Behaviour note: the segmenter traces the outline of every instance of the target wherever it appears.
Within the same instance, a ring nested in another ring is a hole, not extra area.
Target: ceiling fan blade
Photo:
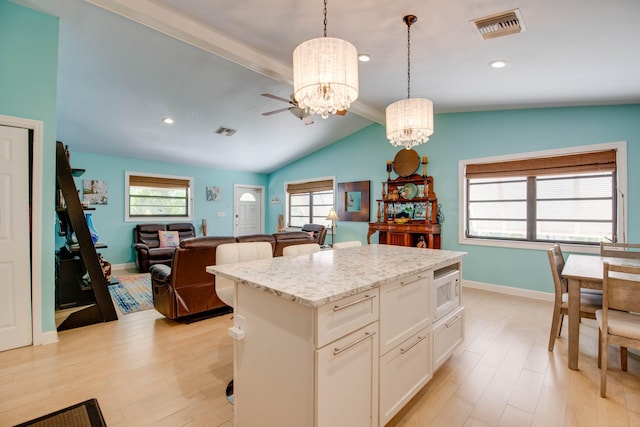
[[[281,101],[294,105],[292,101],[288,99],[283,98],[278,96],[266,93],[263,93],[262,96],[277,100]]]
[[[263,116],[267,116],[290,110],[296,107],[287,107],[285,108],[284,108],[268,112],[262,113]]]

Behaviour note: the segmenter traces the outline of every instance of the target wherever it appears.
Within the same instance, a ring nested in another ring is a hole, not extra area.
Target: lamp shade
[[[403,146],[408,149],[427,141],[434,131],[433,112],[433,104],[431,100],[420,98],[408,98],[390,104],[386,109],[386,135],[390,142],[394,146]]]
[[[326,37],[322,37],[309,40],[299,45],[293,52],[294,96],[299,107],[312,114],[319,114],[324,118],[341,110],[347,110],[358,97],[358,67],[357,50],[352,44],[341,39]]]
[[[330,210],[326,218],[327,219],[333,221],[339,220],[339,218],[335,210],[336,209],[330,209]]]

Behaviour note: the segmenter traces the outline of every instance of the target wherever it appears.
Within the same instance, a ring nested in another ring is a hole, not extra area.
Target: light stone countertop
[[[207,272],[225,277],[279,296],[305,306],[316,307],[377,287],[406,276],[447,266],[460,261],[465,256],[466,252],[439,250],[375,244],[358,247],[321,251],[313,254],[290,257],[277,257],[270,259],[233,264],[208,266]]]

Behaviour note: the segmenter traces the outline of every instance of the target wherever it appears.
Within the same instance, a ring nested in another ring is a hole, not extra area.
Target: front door
[[[30,240],[29,219],[29,157],[29,138],[27,129],[0,126],[0,242],[0,314],[0,351],[30,345],[32,342],[31,307]]]
[[[263,210],[264,198],[264,188],[257,186],[250,186],[236,185],[234,188],[234,235],[237,236],[255,234],[259,234],[264,232]]]

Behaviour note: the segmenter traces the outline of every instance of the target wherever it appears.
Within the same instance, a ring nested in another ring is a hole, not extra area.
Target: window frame
[[[332,182],[333,200],[333,204],[332,206],[335,210],[336,206],[336,182],[335,177],[319,177],[315,178],[300,180],[290,181],[284,182],[284,192],[286,201],[285,206],[285,228],[293,230],[299,230],[303,227],[291,226],[290,210],[291,208],[290,201],[290,194],[287,190],[289,185],[296,185],[313,182],[331,180]],[[329,228],[326,224],[321,224],[330,229],[331,220],[326,220],[329,225]],[[312,215],[313,209],[310,210],[310,215]]]
[[[626,241],[627,219],[627,141],[605,143],[571,147],[489,157],[461,160],[458,163],[458,244],[468,245],[545,250],[549,248],[550,242],[542,242],[518,240],[494,239],[466,236],[467,210],[467,183],[465,173],[466,166],[470,164],[479,163],[502,162],[556,156],[586,153],[595,151],[616,150],[616,172],[614,178],[618,192],[616,210],[617,228],[616,232],[619,241]],[[582,253],[599,253],[599,246],[590,244],[576,243],[563,243],[563,247],[570,247],[572,251]]]
[[[148,222],[193,221],[194,215],[193,191],[194,185],[194,179],[193,177],[148,173],[128,171],[125,171],[124,193],[125,193],[124,203],[125,215],[125,222],[135,222],[139,223]],[[189,182],[189,187],[187,190],[187,204],[188,214],[184,216],[130,216],[130,176],[150,177],[159,179],[176,180],[184,180]]]

